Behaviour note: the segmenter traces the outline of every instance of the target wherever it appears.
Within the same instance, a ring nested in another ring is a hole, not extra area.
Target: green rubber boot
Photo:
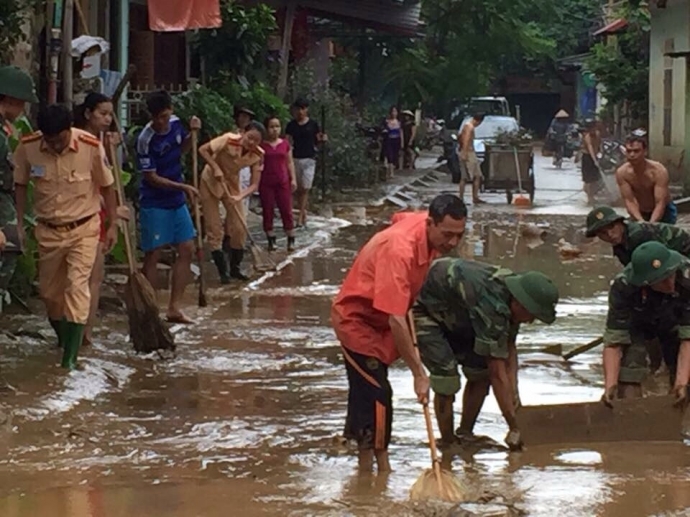
[[[50,325],[54,330],[56,334],[57,338],[57,344],[59,348],[64,348],[64,325],[67,321],[63,318],[60,320],[49,319]]]
[[[82,342],[85,325],[66,321],[63,325],[64,331],[64,349],[61,366],[72,371],[75,367],[80,346]]]

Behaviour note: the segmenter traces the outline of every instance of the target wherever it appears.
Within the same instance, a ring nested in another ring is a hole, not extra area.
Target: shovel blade
[[[682,439],[684,413],[672,406],[673,397],[661,395],[643,398],[616,400],[613,409],[606,407],[599,401],[595,402],[521,407],[517,413],[517,420],[525,445],[564,444],[633,441],[666,441],[677,442]]]

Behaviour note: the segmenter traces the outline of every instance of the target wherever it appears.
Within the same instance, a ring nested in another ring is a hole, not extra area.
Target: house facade
[[[649,126],[650,156],[666,165],[674,183],[690,182],[690,0],[655,0],[650,2],[651,20],[650,55]]]

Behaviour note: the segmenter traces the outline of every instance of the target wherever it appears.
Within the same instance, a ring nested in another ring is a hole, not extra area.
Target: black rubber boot
[[[230,283],[230,278],[228,274],[228,266],[226,260],[225,253],[221,250],[216,250],[212,252],[212,258],[217,268],[220,277],[220,281],[222,285],[226,285]]]
[[[64,326],[65,320],[63,317],[61,320],[57,320],[49,319],[50,325],[54,330],[56,334],[57,338],[57,344],[59,348],[63,348],[64,344]]]
[[[241,273],[240,267],[243,259],[244,253],[244,249],[234,249],[230,248],[230,277],[237,280],[246,281],[250,278]]]
[[[268,245],[267,249],[270,253],[271,252],[275,251],[277,238],[275,236],[271,236],[267,235]]]
[[[293,252],[295,248],[295,237],[292,237],[288,236],[287,241],[287,248],[288,252]]]

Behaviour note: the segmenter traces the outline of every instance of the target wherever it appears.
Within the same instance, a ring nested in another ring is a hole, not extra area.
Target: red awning
[[[618,32],[622,30],[628,26],[627,19],[621,18],[610,23],[598,30],[593,33],[594,36],[598,36],[604,34],[610,34]]]
[[[219,0],[148,0],[149,27],[151,31],[169,32],[208,28],[219,28],[222,24]]]

